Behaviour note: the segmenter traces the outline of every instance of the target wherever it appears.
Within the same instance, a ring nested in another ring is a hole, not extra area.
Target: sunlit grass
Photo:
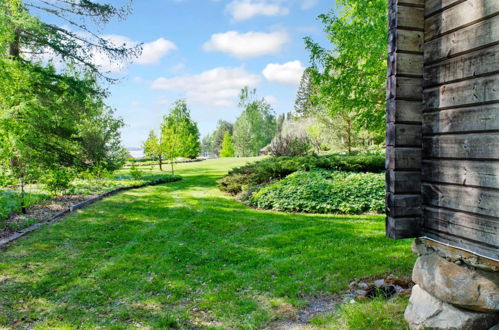
[[[326,295],[344,290],[352,279],[385,274],[408,275],[414,261],[407,241],[395,241],[384,238],[384,216],[340,216],[289,214],[254,210],[237,202],[217,189],[215,181],[230,168],[244,164],[249,159],[224,159],[176,165],[177,173],[183,176],[182,181],[130,191],[105,199],[57,224],[42,229],[20,240],[0,255],[0,326],[14,326],[42,328],[108,327],[119,328],[140,327],[163,328],[174,326],[180,327],[259,328],[279,316],[274,304],[287,304],[299,308],[309,297]]]

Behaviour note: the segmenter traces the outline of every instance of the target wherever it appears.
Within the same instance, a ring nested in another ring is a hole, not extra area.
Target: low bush
[[[71,183],[75,176],[74,172],[69,169],[60,167],[62,168],[56,169],[51,171],[42,178],[42,182],[50,193],[54,195],[65,192],[71,187]]]
[[[322,169],[334,171],[361,172],[370,172],[379,173],[384,171],[385,165],[384,155],[379,154],[372,155],[329,155],[319,156],[315,155],[296,157],[270,157],[232,170],[224,177],[218,181],[219,187],[222,191],[230,193],[235,195],[243,191],[245,187],[267,184],[283,178],[294,172],[301,170],[307,171],[313,169]]]
[[[281,136],[274,138],[269,147],[269,154],[276,156],[303,156],[311,153],[312,146],[310,140],[306,137],[294,136],[289,135],[285,136]]]
[[[284,179],[259,191],[250,198],[250,203],[258,208],[292,212],[357,214],[371,212],[380,213],[384,211],[385,191],[385,183],[383,174],[342,172],[319,170],[313,170],[308,172],[302,171],[295,172]]]

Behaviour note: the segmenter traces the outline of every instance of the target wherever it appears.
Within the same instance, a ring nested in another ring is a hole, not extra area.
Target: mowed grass
[[[129,191],[101,201],[51,226],[45,227],[18,241],[0,254],[0,327],[61,328],[88,328],[101,327],[117,329],[137,327],[146,328],[260,328],[277,319],[287,317],[283,311],[298,310],[310,297],[325,296],[343,291],[353,279],[386,274],[409,275],[415,259],[409,248],[410,240],[395,241],[384,238],[384,216],[340,216],[289,214],[255,210],[237,202],[217,189],[215,180],[232,168],[246,163],[250,159],[223,159],[177,165],[177,173],[183,176],[183,181]]]

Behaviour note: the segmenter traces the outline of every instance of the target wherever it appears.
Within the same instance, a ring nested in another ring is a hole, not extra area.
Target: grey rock
[[[488,329],[496,324],[499,320],[499,314],[495,313],[483,313],[464,310],[447,303],[441,301],[430,294],[417,285],[412,288],[412,294],[407,308],[404,315],[406,320],[409,324],[410,328],[414,330],[420,330],[429,328],[434,329],[450,329],[467,330]]]
[[[373,282],[373,283],[376,287],[380,288],[379,287],[383,286],[383,285],[385,281],[384,279],[380,279]]]
[[[364,282],[360,282],[358,285],[359,289],[364,290],[365,290],[369,289],[369,285],[368,284]]]
[[[426,255],[418,258],[413,270],[413,279],[419,286],[439,299],[445,302],[467,309],[483,312],[499,312],[499,272],[489,272],[473,269],[450,262],[436,255]]]

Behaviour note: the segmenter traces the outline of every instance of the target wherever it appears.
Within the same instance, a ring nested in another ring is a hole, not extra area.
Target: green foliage
[[[222,147],[220,151],[220,156],[224,158],[229,157],[234,157],[235,153],[233,144],[232,140],[232,136],[231,136],[229,131],[226,131],[223,140]]]
[[[340,306],[337,311],[329,315],[321,316],[313,318],[310,323],[321,328],[335,330],[368,329],[382,329],[409,330],[407,323],[404,319],[403,315],[407,304],[407,298],[399,297],[388,301],[382,298],[378,298],[362,302],[349,303],[345,303]]]
[[[176,183],[155,187],[149,187],[115,195],[67,217],[63,222],[32,233],[1,252],[1,273],[4,278],[1,285],[0,328],[124,328],[136,327],[158,329],[179,328],[260,329],[273,327],[272,321],[285,317],[280,311],[298,310],[307,304],[308,297],[333,297],[347,289],[351,280],[382,275],[409,276],[416,258],[410,249],[411,240],[388,240],[384,234],[384,217],[374,215],[354,216],[291,214],[255,210],[229,198],[217,189],[215,179],[225,173],[233,166],[242,166],[249,159],[218,159],[178,165],[178,171],[184,179]],[[383,305],[355,304],[367,321],[382,314],[401,321],[403,307],[384,312],[391,303],[384,301]],[[350,329],[388,329],[375,323],[360,323]],[[62,307],[54,307],[53,302],[64,302]]]
[[[256,90],[250,90],[246,88],[241,91],[239,106],[244,110],[234,123],[234,131],[233,135],[235,151],[237,156],[242,157],[255,156],[259,154],[260,149],[264,147],[270,143],[276,132],[276,121],[274,113],[270,105],[263,99],[256,99]]]
[[[295,101],[294,109],[295,113],[303,117],[310,115],[313,110],[314,106],[312,98],[314,91],[314,86],[312,83],[311,70],[307,68],[303,73],[297,93]]]
[[[177,100],[173,105],[168,115],[165,116],[161,127],[162,135],[161,139],[162,149],[166,153],[168,158],[172,160],[177,157],[183,157],[191,159],[195,159],[201,152],[201,144],[199,140],[199,131],[196,123],[191,119],[189,110],[184,100]]]
[[[269,149],[269,153],[274,156],[303,156],[309,154],[312,146],[309,139],[305,136],[300,136],[286,135],[284,136],[279,136],[273,139],[270,145]]]
[[[218,181],[221,190],[233,194],[240,193],[244,187],[265,184],[284,178],[290,174],[300,170],[321,169],[336,171],[357,172],[372,172],[379,173],[384,171],[385,167],[385,161],[384,156],[378,155],[359,156],[353,155],[327,155],[323,156],[311,155],[312,156],[292,157],[271,157],[236,168],[232,169],[228,174]]]
[[[315,85],[313,99],[319,105],[318,109],[343,132],[346,147],[349,151],[354,144],[353,139],[362,129],[367,130],[376,138],[384,136],[385,124],[385,98],[387,31],[388,25],[387,21],[388,5],[386,0],[361,1],[357,0],[341,0],[336,2],[339,8],[319,17],[325,26],[325,31],[332,47],[324,48],[306,37],[306,46],[310,53],[310,58],[313,65],[310,71],[313,83]]]
[[[71,186],[71,182],[75,176],[74,172],[70,169],[64,168],[57,168],[49,172],[43,177],[42,182],[50,193],[55,194],[63,193],[68,190]]]
[[[111,61],[118,62],[128,61],[140,55],[141,45],[130,47],[124,44],[117,44],[100,33],[102,27],[114,17],[123,18],[129,13],[129,7],[119,7],[112,4],[89,0],[76,0],[72,1],[58,0],[53,1],[35,0],[30,1],[20,0],[2,0],[0,4],[0,32],[8,31],[0,39],[0,47],[9,51],[2,51],[1,54],[8,54],[12,58],[25,61],[38,62],[44,58],[38,54],[53,54],[54,58],[59,59],[66,65],[80,67],[84,70],[99,74],[100,67],[95,64],[95,54],[103,55]],[[62,20],[63,26],[54,23]]]
[[[260,208],[291,212],[360,214],[370,212],[380,213],[384,211],[385,197],[385,182],[383,174],[367,173],[336,172],[320,170],[314,170],[309,172],[301,171],[295,172],[284,179],[270,186],[263,188],[250,199],[251,204]]]
[[[137,180],[141,179],[144,175],[144,172],[141,170],[139,168],[135,163],[132,163],[131,168],[130,166],[129,174],[132,179]]]
[[[223,120],[219,120],[217,124],[217,126],[215,130],[211,135],[211,151],[215,154],[220,154],[223,147],[223,143],[226,133],[228,132],[232,138],[233,131],[233,127],[234,125],[228,122]]]

